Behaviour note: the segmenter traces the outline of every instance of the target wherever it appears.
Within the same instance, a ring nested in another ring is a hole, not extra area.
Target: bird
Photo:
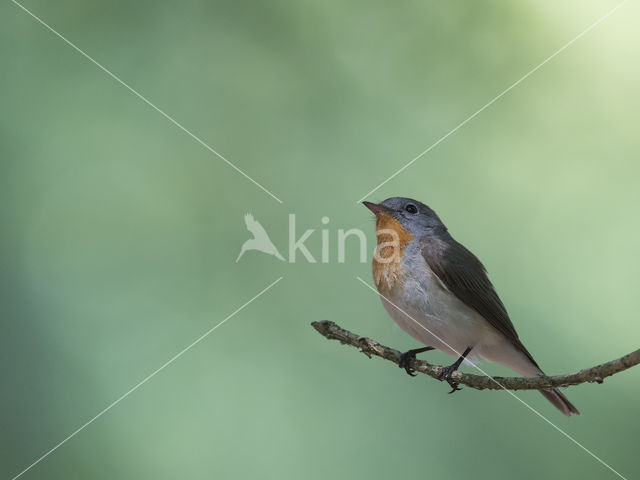
[[[284,259],[270,239],[263,226],[256,220],[254,218],[252,214],[248,213],[244,215],[244,218],[247,230],[253,235],[253,238],[246,240],[242,246],[239,254],[236,260],[236,264],[247,250],[257,250],[270,255],[274,256],[280,260],[284,261]]]
[[[362,202],[376,216],[377,246],[372,264],[373,278],[385,309],[400,328],[425,346],[404,352],[400,358],[399,367],[404,368],[409,375],[416,376],[410,366],[417,354],[436,349],[458,358],[455,362],[442,370],[441,380],[446,380],[452,388],[450,394],[460,389],[451,376],[466,358],[481,361],[497,362],[525,377],[544,376],[543,371],[523,344],[481,261],[470,251],[454,239],[434,210],[417,200],[401,197],[391,197],[380,203]],[[542,395],[566,416],[579,415],[578,409],[556,388],[539,390]]]

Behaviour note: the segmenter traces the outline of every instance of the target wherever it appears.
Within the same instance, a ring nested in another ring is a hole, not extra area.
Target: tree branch
[[[480,390],[489,389],[529,390],[571,386],[589,382],[594,383],[602,383],[605,378],[630,368],[640,363],[640,349],[615,360],[570,374],[527,378],[519,377],[492,377],[468,374],[457,371],[452,374],[452,381]],[[338,340],[343,344],[355,347],[370,358],[374,355],[398,364],[401,352],[380,344],[369,338],[362,337],[342,328],[333,322],[326,320],[310,323],[316,330],[328,339]],[[414,370],[430,376],[437,379],[444,367],[430,364],[420,360],[415,360],[411,365]]]

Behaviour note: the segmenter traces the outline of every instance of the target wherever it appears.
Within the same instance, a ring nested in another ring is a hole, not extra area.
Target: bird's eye
[[[415,205],[411,204],[407,204],[405,207],[405,211],[406,211],[411,214],[416,214],[418,211],[417,207]]]

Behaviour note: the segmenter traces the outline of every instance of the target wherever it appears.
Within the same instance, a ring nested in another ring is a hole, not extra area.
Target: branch
[[[605,378],[630,368],[640,363],[640,349],[615,360],[570,374],[527,378],[519,377],[491,377],[454,372],[451,377],[453,381],[479,390],[490,389],[529,390],[571,386],[589,382],[594,383],[602,383]],[[342,328],[333,322],[326,320],[318,322],[312,322],[311,325],[320,333],[328,339],[337,340],[344,344],[355,347],[370,358],[374,355],[398,364],[401,352],[380,344],[369,338],[362,337]],[[420,360],[415,360],[411,365],[414,370],[430,376],[437,379],[444,367],[430,364]]]

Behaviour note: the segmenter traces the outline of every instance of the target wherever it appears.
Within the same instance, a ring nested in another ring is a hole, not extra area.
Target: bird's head
[[[438,232],[446,231],[446,228],[436,213],[428,206],[416,200],[402,197],[391,197],[380,203],[374,203],[366,201],[362,203],[376,215],[378,229],[383,228],[390,222],[397,221],[405,231],[414,237],[419,237],[432,234]]]

